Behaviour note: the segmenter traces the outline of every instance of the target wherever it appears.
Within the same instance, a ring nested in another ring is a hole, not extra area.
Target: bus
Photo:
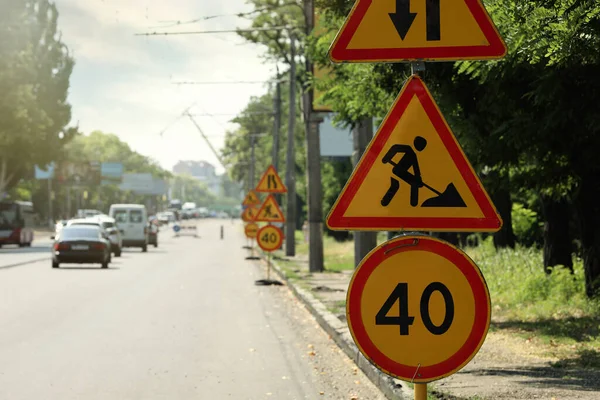
[[[15,244],[21,247],[30,247],[33,240],[34,214],[32,202],[14,201],[0,201],[0,246],[7,244]]]

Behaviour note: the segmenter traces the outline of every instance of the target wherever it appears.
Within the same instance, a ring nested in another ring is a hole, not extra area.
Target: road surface
[[[95,266],[66,265],[57,270],[51,268],[49,259],[9,268],[0,268],[0,399],[145,399],[383,399],[382,395],[335,345],[285,287],[254,286],[254,280],[264,278],[264,270],[255,262],[246,261],[241,225],[227,220],[201,220],[199,227],[200,238],[186,237],[174,238],[170,231],[161,231],[159,247],[142,254],[139,249],[126,249],[121,258],[114,258],[108,271]],[[2,250],[0,267],[27,256],[44,257],[44,253],[34,249],[29,252]],[[219,240],[219,225],[225,225],[225,240]]]
[[[0,249],[0,270],[24,265],[36,260],[50,259],[50,247],[52,242],[50,239],[50,233],[46,234],[36,235],[31,247],[26,247],[20,248],[15,245],[3,245]]]

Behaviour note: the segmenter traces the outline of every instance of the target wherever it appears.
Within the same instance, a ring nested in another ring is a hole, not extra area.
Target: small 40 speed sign
[[[350,283],[347,299],[347,314],[348,324],[354,339],[362,354],[384,372],[403,380],[425,383],[453,374],[466,365],[474,356],[482,345],[489,328],[490,318],[490,297],[484,278],[476,264],[461,250],[443,241],[426,236],[414,235],[395,238],[377,247],[364,258],[357,268]]]

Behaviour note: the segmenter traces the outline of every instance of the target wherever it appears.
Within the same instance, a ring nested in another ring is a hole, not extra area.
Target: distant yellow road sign
[[[273,195],[269,195],[263,203],[256,216],[255,221],[266,222],[285,222],[285,218],[282,211],[276,201]]]
[[[272,164],[267,169],[261,178],[255,190],[256,192],[279,193],[286,193],[287,189],[281,180],[276,170]]]
[[[373,363],[386,373],[403,380],[425,383],[451,375],[466,365],[480,349],[488,332],[491,312],[489,292],[482,274],[474,262],[462,251],[443,241],[426,236],[401,236],[379,246],[366,256],[356,269],[349,286],[347,300],[347,320],[352,335],[361,352]]]
[[[259,230],[259,226],[255,223],[250,223],[246,224],[244,229],[246,237],[250,239],[255,239]]]
[[[250,222],[254,221],[258,212],[258,208],[254,206],[249,206],[243,211],[241,216],[242,220],[246,222]]]
[[[250,190],[247,194],[242,204],[243,205],[248,206],[253,205],[257,205],[261,203],[260,199],[259,199],[257,194],[252,190]]]
[[[428,90],[420,78],[414,74],[407,82],[362,157],[332,208],[327,219],[327,225],[334,230],[397,230],[454,231],[498,231],[502,225],[501,219],[477,176]]]
[[[265,251],[270,252],[274,251],[280,248],[282,244],[283,240],[283,232],[279,228],[272,225],[266,225],[259,230],[256,237],[258,245]]]
[[[466,60],[495,59],[504,57],[507,51],[506,46],[480,0],[455,0],[443,2],[438,0],[357,0],[346,21],[334,41],[330,50],[330,57],[335,62],[361,62],[425,60]]]

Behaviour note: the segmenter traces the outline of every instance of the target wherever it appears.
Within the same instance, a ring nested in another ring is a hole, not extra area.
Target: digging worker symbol
[[[390,186],[381,200],[381,205],[387,207],[390,203],[400,188],[400,180],[406,182],[410,187],[410,205],[416,208],[419,204],[419,189],[425,187],[438,195],[423,202],[422,207],[467,207],[453,183],[450,183],[444,192],[440,192],[423,182],[416,151],[421,152],[427,147],[427,140],[420,136],[416,136],[413,142],[414,150],[410,145],[400,144],[396,144],[391,147],[382,159],[383,164],[391,164],[393,167],[392,171],[393,175],[390,179]],[[393,160],[398,153],[404,153],[397,164]]]

